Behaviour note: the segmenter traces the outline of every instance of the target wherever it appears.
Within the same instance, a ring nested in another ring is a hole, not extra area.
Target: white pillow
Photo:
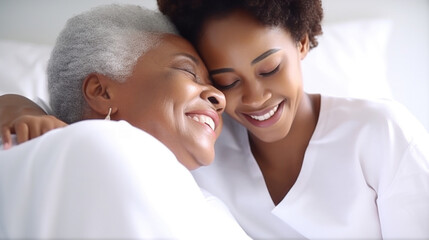
[[[391,20],[375,19],[373,20],[357,20],[349,22],[330,24],[323,26],[323,35],[319,37],[319,45],[308,53],[307,57],[302,61],[302,65],[304,81],[304,89],[308,92],[322,93],[335,96],[351,97],[378,98],[392,98],[391,90],[386,75],[386,69],[387,59],[386,52],[388,41],[392,27]]]
[[[304,81],[304,89],[308,92],[314,92],[337,96],[352,97],[374,97],[391,98],[392,94],[386,76],[386,49],[392,25],[389,20],[360,20],[358,21],[330,24],[323,27],[324,34],[319,39],[319,46],[313,49],[302,62]],[[38,97],[45,102],[49,102],[46,77],[46,67],[52,47],[51,46],[0,40],[0,95],[7,93],[17,93],[39,102]]]
[[[14,93],[23,95],[35,101],[43,100],[45,102],[49,102],[49,98],[47,88],[46,68],[52,47],[47,45],[35,44],[20,42],[5,40],[0,40],[0,95],[8,93]]]

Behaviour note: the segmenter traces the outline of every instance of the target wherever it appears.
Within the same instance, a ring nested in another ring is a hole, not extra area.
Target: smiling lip
[[[198,111],[194,111],[186,113],[186,115],[194,121],[195,121],[209,128],[214,132],[217,128],[219,125],[219,116],[215,111],[207,110],[200,110]]]
[[[242,113],[243,116],[253,125],[257,127],[269,127],[276,123],[280,118],[282,114],[284,106],[284,101],[275,106],[270,108],[268,108],[261,111],[260,111],[248,113]]]

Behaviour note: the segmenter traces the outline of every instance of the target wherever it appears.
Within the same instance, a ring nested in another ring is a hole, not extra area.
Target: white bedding
[[[305,90],[309,92],[320,92],[328,95],[352,97],[374,97],[391,98],[391,90],[386,77],[386,53],[387,43],[392,25],[391,21],[379,19],[363,20],[326,25],[323,29],[324,33],[320,38],[320,45],[312,50],[302,62]],[[15,93],[24,95],[33,100],[38,101],[38,98],[48,103],[49,97],[47,91],[46,75],[45,71],[50,52],[53,47],[46,45],[41,45],[0,39],[0,95],[8,93]]]
[[[223,205],[212,196],[203,195],[189,171],[179,163],[171,152],[162,144],[150,135],[134,127],[123,121],[119,122],[99,120],[88,120],[71,125],[65,128],[54,130],[38,138],[7,150],[0,150],[0,239],[10,238],[29,239],[48,238],[52,239],[67,238],[73,239],[90,238],[105,239],[109,238],[122,239],[138,238],[151,239],[169,238],[182,239],[247,239],[246,235]]]

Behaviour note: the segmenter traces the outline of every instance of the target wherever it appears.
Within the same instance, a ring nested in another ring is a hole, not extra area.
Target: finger
[[[4,150],[5,149],[9,149],[12,145],[12,141],[10,128],[6,127],[3,127],[1,133],[3,145]]]
[[[27,121],[28,131],[28,140],[34,139],[42,134],[41,128],[43,128],[43,126],[38,125],[40,124],[32,123],[28,123]]]
[[[40,131],[40,135],[43,135],[48,132],[57,128],[59,127],[55,126],[45,126],[43,127],[42,127]]]
[[[60,122],[57,124],[57,127],[64,127],[68,125],[68,124],[62,121],[58,121]]]
[[[40,130],[41,134],[42,135],[49,131],[50,131],[57,128],[62,127],[61,122],[55,119],[53,120],[55,121],[44,122],[44,124],[42,125]]]
[[[43,125],[42,130],[42,134],[46,133],[46,132],[54,129],[64,127],[68,125],[64,122],[52,116],[48,116],[53,120],[46,123],[48,123],[47,125]]]
[[[15,130],[17,139],[17,143],[19,144],[29,140],[29,129],[27,124],[23,123],[19,123],[15,125]]]

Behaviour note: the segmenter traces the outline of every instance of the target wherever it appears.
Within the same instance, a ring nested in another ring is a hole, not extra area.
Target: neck
[[[253,155],[257,162],[264,177],[265,182],[273,202],[276,206],[283,199],[295,183],[300,173],[303,162],[306,149],[316,126],[319,114],[320,104],[320,95],[310,95],[304,94],[289,132],[284,138],[278,141],[268,143],[256,138],[255,136],[249,135],[249,139]]]

